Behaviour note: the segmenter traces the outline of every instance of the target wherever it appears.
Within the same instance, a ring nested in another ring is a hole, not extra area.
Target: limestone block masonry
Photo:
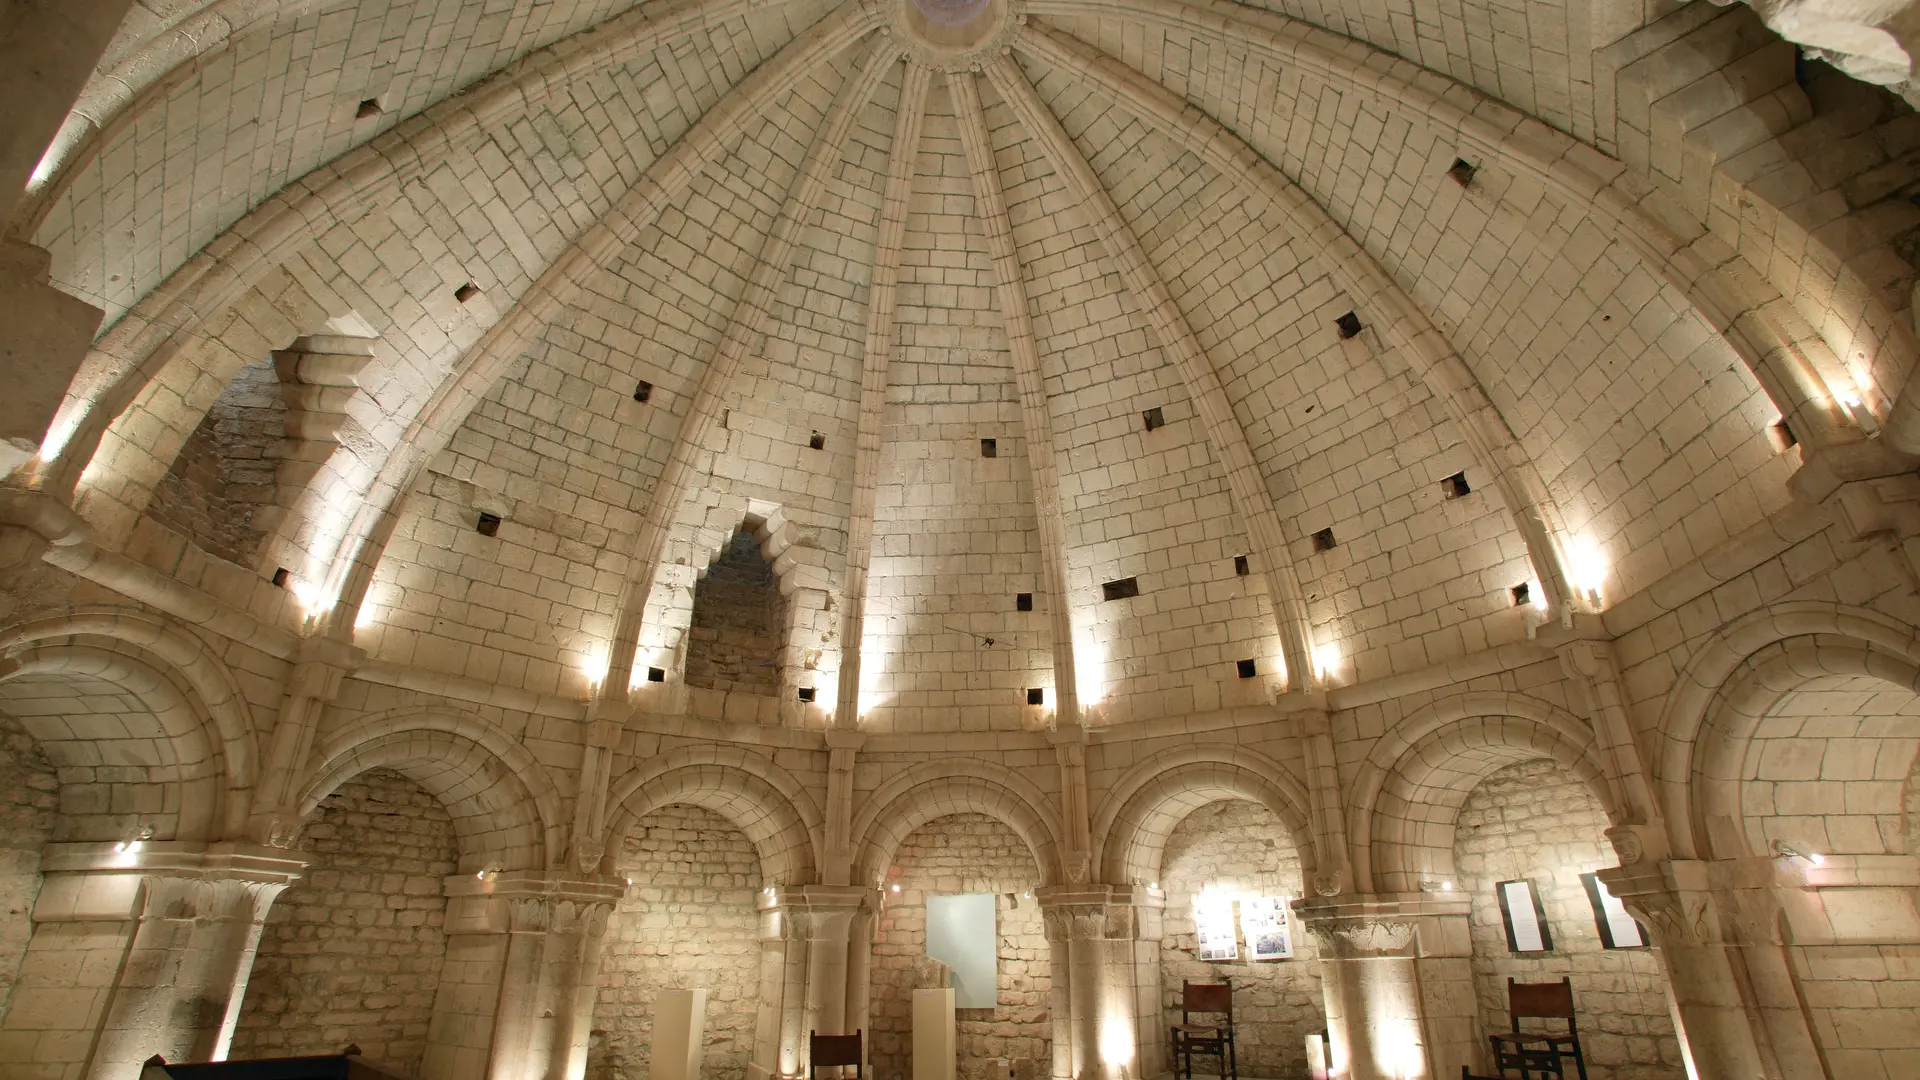
[[[1438,1080],[1487,1071],[1510,980],[1572,980],[1590,1080],[1903,1080],[1920,1074],[1920,169],[1906,4],[1129,0],[0,0],[0,555],[0,1075],[28,1080],[137,1080],[143,1062],[360,1049],[422,1080],[643,1080],[659,990],[707,990],[705,1067],[721,1080],[808,1078],[811,1034],[862,1031],[872,1080],[906,1080],[910,990],[941,977],[924,955],[929,897],[986,892],[996,904],[997,1003],[958,1016],[962,1080],[1163,1080],[1183,983],[1231,978],[1248,1080],[1305,1075],[1307,1036],[1323,1031],[1335,1080]],[[1195,904],[1291,897],[1292,959],[1201,958]],[[1553,947],[1514,949],[1494,890],[1520,877],[1538,888]],[[1645,927],[1644,947],[1605,948],[1593,897]]]

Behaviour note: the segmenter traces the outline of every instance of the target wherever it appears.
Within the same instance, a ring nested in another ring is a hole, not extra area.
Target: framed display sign
[[[1552,950],[1553,946],[1544,910],[1537,892],[1529,879],[1514,879],[1496,883],[1496,891],[1510,950],[1516,953],[1544,952]]]
[[[1288,959],[1293,956],[1287,897],[1244,898],[1240,901],[1241,927],[1252,961],[1266,961]]]
[[[1203,961],[1229,961],[1238,959],[1237,940],[1232,900],[1224,896],[1203,894],[1193,899],[1193,909],[1197,957]]]
[[[1597,930],[1603,947],[1607,949],[1641,948],[1649,945],[1644,929],[1631,915],[1620,901],[1611,895],[1595,873],[1579,875],[1594,912]]]

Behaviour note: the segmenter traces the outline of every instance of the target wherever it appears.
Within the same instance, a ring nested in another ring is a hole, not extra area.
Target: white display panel
[[[1529,880],[1517,879],[1497,883],[1496,888],[1505,925],[1510,950],[1517,953],[1550,951],[1552,947],[1551,938],[1537,894]]]
[[[1610,949],[1646,947],[1647,943],[1642,928],[1619,900],[1611,895],[1595,873],[1581,874],[1581,879],[1595,913],[1596,925],[1604,948]]]
[[[929,895],[926,910],[926,955],[947,965],[951,972],[956,1008],[995,1008],[997,1002],[997,915],[994,894]]]
[[[1193,913],[1196,938],[1197,958],[1203,961],[1230,961],[1238,958],[1233,901],[1230,897],[1218,894],[1203,893],[1193,899]]]

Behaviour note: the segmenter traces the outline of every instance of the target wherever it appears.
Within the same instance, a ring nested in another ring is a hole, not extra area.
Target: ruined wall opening
[[[721,556],[710,566],[695,589],[685,666],[685,681],[691,688],[770,695],[778,693],[785,640],[786,608],[770,564],[762,557],[759,544],[750,530],[738,530]]]
[[[1252,801],[1233,799],[1212,802],[1195,809],[1175,826],[1164,849],[1160,882],[1167,895],[1161,944],[1162,1024],[1157,1037],[1164,1038],[1167,1025],[1179,1023],[1183,982],[1214,982],[1230,978],[1234,989],[1237,1062],[1242,1075],[1260,1077],[1306,1075],[1304,1035],[1325,1028],[1322,991],[1315,963],[1316,951],[1297,921],[1292,922],[1293,958],[1254,961],[1251,941],[1237,940],[1235,960],[1202,960],[1196,932],[1195,902],[1204,897],[1213,904],[1229,903],[1238,928],[1242,901],[1267,897],[1298,898],[1304,894],[1301,862],[1288,827],[1268,808]],[[1203,1058],[1195,1069],[1212,1069]]]
[[[763,879],[761,859],[749,838],[722,816],[703,808],[674,803],[640,817],[622,842],[616,861],[617,872],[633,881],[610,918],[600,968],[600,983],[586,1070],[588,1080],[639,1080],[648,1075],[654,1002],[662,989],[705,989],[707,993],[702,1075],[710,1080],[743,1080],[752,1056],[755,1021],[760,1001],[760,952],[755,894]]]
[[[1551,983],[1570,976],[1590,1080],[1680,1080],[1686,1074],[1669,1015],[1666,975],[1653,948],[1605,949],[1581,875],[1618,864],[1604,833],[1608,816],[1586,783],[1555,761],[1535,758],[1492,771],[1467,796],[1456,823],[1451,886],[1471,898],[1472,973],[1483,1030],[1491,1032],[1512,1030],[1507,1009],[1507,979]],[[1495,883],[1527,878],[1541,901],[1552,949],[1545,952],[1514,953],[1509,947]]]
[[[273,359],[267,357],[243,368],[218,396],[180,450],[153,495],[146,513],[153,519],[194,541],[209,553],[242,566],[250,565],[268,532],[262,511],[274,503],[279,462],[278,446],[283,437],[287,412]]]
[[[446,953],[444,879],[455,872],[459,853],[452,817],[433,795],[399,772],[376,767],[340,785],[309,817],[297,846],[312,860],[303,877],[283,891],[269,911],[230,1051],[232,1059],[335,1053],[350,1042],[360,1046],[366,1058],[409,1074],[419,1074]]]
[[[911,1075],[911,991],[921,984],[926,938],[926,907],[928,895],[994,893],[997,931],[997,1005],[991,1009],[959,1009],[956,1016],[959,1075],[966,1080],[993,1080],[1028,1062],[1034,1076],[1048,1076],[1052,1068],[1051,974],[1044,925],[1033,891],[1042,881],[1032,849],[1007,824],[985,814],[961,813],[930,820],[901,841],[888,871],[872,951],[869,1058],[875,1080],[904,1080]]]

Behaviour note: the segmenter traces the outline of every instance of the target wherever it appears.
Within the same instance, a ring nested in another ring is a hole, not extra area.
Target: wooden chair
[[[1522,1080],[1531,1080],[1532,1075],[1564,1077],[1564,1058],[1573,1058],[1580,1080],[1587,1080],[1583,1054],[1579,1039],[1570,979],[1565,977],[1558,983],[1520,983],[1509,976],[1507,980],[1511,1031],[1489,1035],[1497,1071],[1504,1077],[1509,1069],[1518,1069]],[[1566,1031],[1527,1032],[1521,1028],[1523,1019],[1564,1020]]]
[[[810,1030],[809,1058],[810,1062],[809,1080],[816,1080],[818,1069],[850,1066],[855,1069],[855,1080],[861,1080],[863,1071],[862,1029],[850,1035],[822,1035]]]
[[[1231,980],[1221,983],[1197,983],[1184,980],[1182,995],[1182,1023],[1170,1027],[1170,1039],[1176,1063],[1184,1060],[1184,1076],[1191,1080],[1193,1053],[1215,1054],[1220,1060],[1220,1077],[1238,1080]],[[1219,1014],[1223,1019],[1214,1023],[1196,1022],[1193,1017],[1197,1014]]]

